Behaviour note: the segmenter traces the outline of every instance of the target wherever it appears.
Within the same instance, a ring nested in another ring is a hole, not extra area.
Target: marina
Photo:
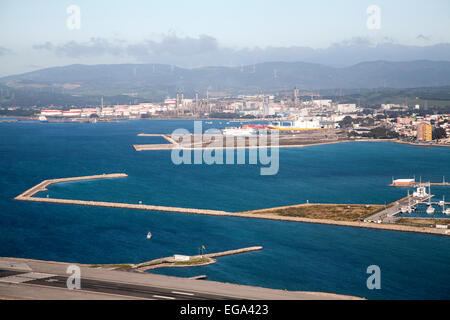
[[[307,203],[334,203],[387,205],[407,195],[407,189],[388,187],[392,176],[408,177],[417,172],[427,181],[441,181],[443,175],[450,177],[448,166],[443,166],[449,159],[445,148],[425,148],[419,161],[416,156],[417,148],[386,142],[362,142],[322,145],[317,147],[279,150],[282,161],[277,179],[260,177],[254,168],[238,166],[173,166],[166,152],[136,153],[130,145],[145,142],[146,137],[136,137],[140,133],[170,132],[183,126],[192,132],[193,127],[184,121],[136,121],[132,123],[91,125],[87,124],[29,124],[26,132],[18,123],[2,127],[3,147],[10,155],[2,159],[3,174],[0,182],[4,191],[1,218],[7,223],[0,226],[3,239],[2,255],[36,259],[94,264],[140,263],[177,253],[195,256],[201,243],[206,243],[210,252],[261,245],[265,250],[219,258],[217,263],[191,268],[161,268],[149,271],[154,274],[187,278],[202,275],[213,281],[286,289],[343,293],[370,298],[407,298],[448,297],[448,238],[442,235],[449,230],[421,226],[434,224],[429,218],[417,225],[367,223],[363,221],[340,221],[275,215],[270,213],[246,214],[240,212]],[[127,173],[127,178],[60,183],[48,186],[48,191],[37,193],[32,197],[71,199],[137,204],[151,204],[184,208],[198,208],[226,211],[231,215],[207,215],[172,212],[164,213],[133,209],[39,202],[16,201],[12,199],[45,179],[102,174],[107,173]],[[368,266],[375,261],[390,266],[392,277],[385,276],[383,282],[390,291],[368,292],[365,286],[366,276],[361,264]],[[432,187],[433,202],[441,200],[444,193],[446,202],[450,201],[446,187]],[[362,277],[353,283],[343,280],[349,274]],[[413,289],[409,279],[417,274],[422,275]],[[150,137],[150,143],[166,143]],[[386,159],[393,159],[391,167],[386,166]],[[386,247],[394,254],[386,256]],[[149,240],[146,236],[150,230],[153,237]],[[435,273],[443,275],[438,281]]]
[[[370,228],[412,232],[427,233],[442,235],[450,235],[450,230],[414,227],[395,224],[401,218],[395,215],[400,213],[405,206],[411,207],[411,196],[409,195],[386,206],[386,208],[363,220],[353,221],[349,221],[324,218],[306,218],[299,216],[289,216],[274,214],[275,211],[282,209],[296,208],[314,205],[318,206],[345,207],[350,207],[355,205],[343,204],[313,204],[309,203],[275,208],[269,208],[257,210],[240,212],[230,212],[219,210],[202,209],[162,206],[142,204],[140,200],[139,204],[97,201],[93,201],[51,198],[33,197],[37,193],[48,190],[47,187],[53,184],[65,182],[89,180],[128,177],[126,173],[117,173],[113,174],[108,174],[45,180],[15,197],[14,200],[78,205],[130,209],[165,212],[171,212],[193,214],[221,216],[229,216],[247,218],[255,218],[310,223],[326,224],[364,228]],[[424,203],[429,204],[432,195],[424,193],[420,186],[417,192],[421,192],[420,194],[421,198],[415,200],[415,204]],[[146,239],[151,239],[151,233],[148,233]],[[374,205],[356,205],[357,206],[369,207]]]

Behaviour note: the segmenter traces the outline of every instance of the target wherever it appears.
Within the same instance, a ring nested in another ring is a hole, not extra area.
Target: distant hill
[[[399,62],[376,61],[360,63],[349,67],[337,68],[318,64],[298,62],[270,62],[240,67],[205,67],[189,69],[160,64],[77,65],[49,68],[23,74],[0,78],[0,83],[11,88],[25,88],[25,90],[56,92],[62,94],[119,96],[124,95],[155,99],[171,96],[182,91],[189,97],[198,89],[203,97],[206,90],[236,94],[240,93],[271,92],[282,90],[290,90],[295,87],[307,90],[316,89],[403,88],[450,86],[450,62],[419,60],[421,61]]]

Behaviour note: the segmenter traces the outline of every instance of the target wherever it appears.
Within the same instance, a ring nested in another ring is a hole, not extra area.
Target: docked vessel
[[[411,198],[408,189],[408,205],[403,207],[401,207],[401,212],[404,213],[411,213],[416,210],[416,206],[413,204],[411,204]]]
[[[229,127],[222,130],[223,135],[230,136],[250,136],[254,134],[255,132],[252,128],[244,127],[239,128],[237,127]]]
[[[439,202],[442,203],[442,213],[448,215],[450,215],[450,208],[445,208],[445,196],[443,196],[443,200]]]
[[[413,192],[413,197],[418,198],[424,198],[428,196],[428,193],[426,191],[426,187],[423,185],[419,185],[421,186],[417,187],[416,191]]]
[[[431,197],[430,197],[428,202],[428,206],[426,210],[426,213],[429,214],[433,214],[435,212],[435,208],[432,206],[431,201]],[[430,194],[431,196],[431,192],[430,190]]]
[[[268,128],[273,130],[288,131],[298,131],[313,130],[317,130],[324,129],[318,120],[314,118],[309,119],[303,118],[299,118],[295,120],[284,121],[280,121],[274,122],[268,125]]]

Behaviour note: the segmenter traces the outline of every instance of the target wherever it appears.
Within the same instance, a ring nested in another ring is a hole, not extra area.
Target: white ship
[[[433,214],[435,212],[435,208],[432,206],[431,201],[431,195],[428,202],[428,208],[426,209],[426,213],[429,214]],[[430,196],[431,194],[431,190],[429,190]]]
[[[445,208],[445,196],[443,196],[443,200],[439,202],[442,203],[442,213],[448,215],[450,215],[450,208]]]
[[[307,119],[302,117],[295,120],[282,121],[276,122],[271,123],[268,127],[270,129],[284,131],[294,131],[315,130],[319,130],[324,128],[320,125],[320,121],[314,118]]]
[[[147,237],[147,239],[151,239],[152,235],[151,232],[148,232]]]
[[[229,127],[222,130],[223,135],[230,136],[250,136],[254,134],[256,132],[251,128],[241,128],[233,127]]]
[[[401,212],[404,213],[412,213],[415,209],[416,211],[416,207],[412,204],[411,205],[411,200],[409,192],[409,189],[408,192],[408,205],[403,207],[401,207]]]
[[[428,193],[426,191],[426,187],[423,185],[419,185],[421,186],[417,187],[416,191],[413,192],[413,197],[418,198],[424,198],[428,196]]]

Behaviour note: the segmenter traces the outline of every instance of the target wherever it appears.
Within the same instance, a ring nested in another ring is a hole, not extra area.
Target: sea
[[[264,246],[261,251],[219,258],[215,264],[199,267],[158,269],[150,272],[179,277],[206,275],[208,280],[296,291],[317,291],[351,295],[371,299],[450,299],[450,238],[436,235],[268,220],[131,210],[58,204],[15,201],[14,197],[45,179],[112,173],[127,173],[127,178],[97,180],[56,184],[38,195],[59,198],[109,201],[221,210],[233,212],[304,203],[335,203],[386,204],[407,195],[407,189],[388,187],[393,178],[419,178],[423,181],[441,181],[445,177],[450,180],[450,148],[434,147],[420,147],[390,142],[357,142],[279,149],[279,169],[276,175],[260,175],[261,164],[173,164],[170,150],[135,152],[133,144],[166,143],[161,137],[142,137],[139,133],[170,133],[181,128],[194,132],[193,120],[131,120],[108,123],[0,123],[0,256],[92,264],[138,263],[175,254],[196,255],[205,247],[204,253],[215,252],[252,246]],[[381,289],[368,289],[369,267],[374,265],[380,268]],[[450,201],[450,187],[431,187],[438,201],[444,196]],[[203,130],[233,126],[225,121],[202,122]],[[436,216],[442,216],[440,208],[436,206]],[[148,232],[153,233],[150,240],[146,237]]]

